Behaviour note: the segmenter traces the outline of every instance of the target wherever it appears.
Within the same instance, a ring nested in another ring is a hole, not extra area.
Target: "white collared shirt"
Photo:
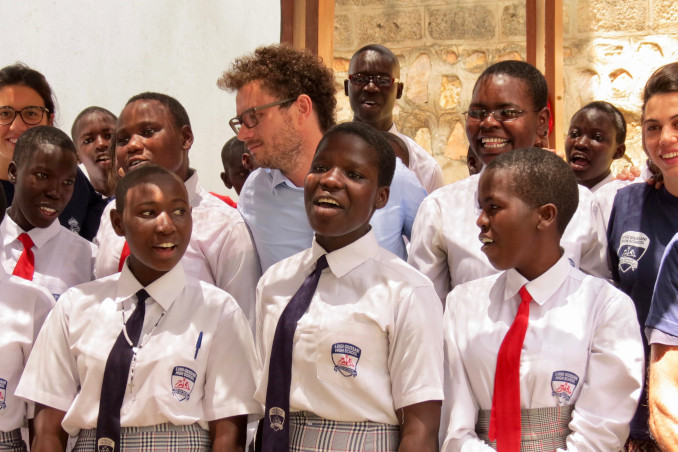
[[[31,351],[33,344],[44,321],[54,304],[54,299],[46,289],[21,278],[12,276],[0,266],[0,306],[2,310],[0,317],[0,431],[7,432],[25,426],[26,418],[32,416],[32,403],[28,407],[26,402],[14,395],[16,389]]]
[[[477,204],[477,189],[480,175],[474,175],[442,188],[427,197],[421,204],[414,223],[409,257],[408,262],[431,279],[442,302],[450,290],[459,284],[493,274],[498,273],[481,250],[481,244],[477,237],[481,229],[475,224],[478,217]],[[607,278],[612,278],[608,266],[606,229],[601,213],[592,193],[584,187],[579,186],[579,204],[561,239],[561,245],[565,250],[566,255],[574,262],[575,266],[592,275]]]
[[[615,180],[610,181],[606,184],[602,185],[596,188],[594,195],[603,216],[606,227],[609,222],[614,201],[617,191],[633,183],[641,182],[640,180],[632,181]]]
[[[570,265],[565,255],[553,267],[530,283],[514,269],[460,285],[449,294],[444,318],[445,340],[445,390],[440,435],[443,452],[493,450],[476,437],[475,428],[478,410],[491,410],[497,357],[500,345],[515,317],[521,300],[518,291],[525,284],[534,301],[530,303],[529,321],[520,359],[520,389],[521,409],[526,409],[575,405],[569,427],[573,431],[567,438],[568,450],[621,450],[629,433],[629,423],[636,409],[643,380],[644,355],[635,310],[631,299],[604,280],[586,275]]]
[[[261,274],[258,258],[246,225],[238,212],[198,185],[197,171],[185,183],[192,209],[193,228],[190,242],[182,260],[187,273],[196,278],[214,285],[226,291],[234,297],[254,328],[254,297],[256,284]],[[95,274],[97,278],[113,274],[118,271],[120,257],[125,241],[124,237],[118,236],[113,229],[110,218],[110,211],[116,207],[114,201],[105,208],[95,242],[100,246],[96,261]]]
[[[121,427],[155,425],[167,422],[176,425],[187,425],[197,422],[206,429],[208,421],[245,414],[260,416],[262,409],[253,397],[258,372],[253,341],[247,320],[232,297],[218,288],[185,275],[180,263],[173,269],[145,288],[151,297],[146,301],[146,311],[140,341],[146,344],[138,351],[132,390],[127,386],[121,410]],[[80,429],[96,428],[104,369],[110,352],[123,327],[123,309],[128,320],[136,306],[136,292],[143,287],[125,265],[122,272],[71,289],[62,296],[41,331],[16,393],[22,397],[67,412],[62,425],[69,434],[76,435]]]
[[[409,168],[415,175],[425,189],[430,194],[435,190],[445,185],[442,169],[435,159],[413,139],[399,132],[394,123],[388,131],[398,136],[404,141],[408,148],[409,158]]]
[[[294,337],[290,407],[292,411],[309,411],[328,419],[344,421],[370,421],[397,425],[396,409],[425,401],[442,399],[442,309],[429,280],[391,253],[379,247],[372,231],[350,245],[326,255],[330,269],[324,270],[308,311],[300,318]],[[257,288],[257,348],[264,371],[256,393],[256,399],[265,404],[271,348],[276,325],[283,309],[308,275],[314,270],[316,260],[326,252],[314,240],[311,248],[273,265],[263,276]]]
[[[94,262],[97,249],[92,243],[63,227],[58,221],[54,221],[48,228],[34,228],[27,232],[34,243],[33,251],[35,263],[33,282],[47,289],[56,299],[69,288],[93,280]],[[7,214],[0,226],[0,233],[3,245],[2,254],[2,262],[5,269],[11,275],[25,247],[18,239],[19,234],[26,232],[15,223]]]

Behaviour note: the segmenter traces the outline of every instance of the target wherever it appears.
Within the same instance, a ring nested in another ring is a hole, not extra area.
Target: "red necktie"
[[[120,260],[119,261],[118,272],[121,272],[124,265],[124,263],[126,259],[130,254],[130,250],[128,245],[126,241],[125,242],[123,248],[121,252]]]
[[[16,265],[13,271],[13,275],[32,281],[34,273],[34,255],[32,249],[34,245],[33,241],[27,233],[21,233],[17,239],[22,243],[24,248]]]
[[[520,383],[519,374],[520,358],[529,318],[529,304],[532,298],[524,285],[519,292],[522,300],[515,318],[502,343],[498,353],[495,377],[489,434],[490,440],[496,440],[497,452],[520,452],[521,438]]]

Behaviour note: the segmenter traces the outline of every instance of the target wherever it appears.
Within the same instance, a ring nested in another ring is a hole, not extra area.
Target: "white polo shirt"
[[[198,185],[197,170],[191,176],[185,183],[192,209],[193,228],[190,242],[182,260],[186,272],[196,278],[214,285],[226,291],[234,297],[254,328],[254,302],[256,284],[261,274],[261,270],[258,259],[249,231],[240,214],[234,209]],[[98,279],[118,272],[120,257],[125,241],[124,237],[119,237],[113,229],[110,218],[110,211],[115,208],[115,202],[111,202],[103,212],[100,227],[94,241],[98,244],[99,250],[96,260],[95,274]]]
[[[26,418],[32,414],[25,401],[15,396],[15,391],[20,379],[34,342],[43,323],[54,303],[54,299],[47,290],[24,279],[12,276],[0,266],[0,306],[2,310],[0,317],[0,431],[8,432],[25,426]]]
[[[379,247],[372,231],[350,245],[326,255],[329,268],[324,270],[309,308],[299,321],[294,338],[290,403],[291,411],[309,411],[324,418],[341,421],[368,421],[397,425],[396,409],[430,400],[442,400],[442,309],[429,280],[391,253]],[[264,274],[257,288],[257,350],[263,366],[263,376],[258,385],[256,399],[265,404],[271,348],[276,325],[283,309],[308,275],[312,272],[319,257],[327,252],[314,240],[311,248],[275,264]]]
[[[34,254],[35,266],[33,282],[47,289],[56,299],[69,288],[93,280],[94,262],[97,249],[92,243],[63,227],[58,221],[54,221],[48,228],[34,228],[27,232],[34,243],[32,250]],[[23,251],[23,244],[17,239],[20,234],[26,232],[15,223],[7,214],[0,226],[0,234],[2,238],[2,265],[8,273],[12,273]]]
[[[534,299],[530,304],[529,320],[520,360],[520,409],[542,408],[575,405],[569,427],[573,431],[567,438],[568,450],[621,450],[629,433],[629,423],[636,409],[643,381],[644,358],[639,326],[632,300],[604,280],[587,275],[571,266],[564,255],[553,267],[530,283],[514,269],[457,286],[448,296],[444,319],[445,339],[445,392],[440,429],[441,451],[492,451],[490,447],[476,436],[475,427],[478,410],[491,410],[498,350],[516,315],[520,301],[519,290],[524,284]]]
[[[409,159],[409,168],[416,176],[428,194],[445,185],[442,169],[435,159],[413,139],[399,132],[394,123],[388,131],[396,135],[402,139],[408,147]]]
[[[478,210],[477,189],[480,175],[474,175],[452,184],[445,186],[427,197],[421,204],[414,223],[408,262],[431,279],[441,301],[444,301],[450,290],[459,284],[486,276],[498,273],[481,250],[481,242],[477,239],[481,229],[475,224],[479,214]],[[561,238],[561,245],[565,250],[566,255],[574,262],[575,266],[592,275],[607,278],[612,278],[608,265],[606,228],[599,208],[592,193],[584,187],[579,186],[579,206]]]
[[[145,345],[138,352],[132,390],[127,386],[121,410],[121,427],[146,426],[168,423],[182,426],[198,422],[204,429],[210,420],[245,414],[260,416],[263,410],[253,397],[258,372],[252,336],[245,317],[232,297],[218,288],[185,275],[179,263],[169,272],[145,288],[150,297],[147,301],[141,342],[153,330]],[[67,412],[61,426],[71,435],[77,435],[80,429],[96,428],[104,370],[108,356],[123,327],[123,309],[128,320],[137,304],[135,293],[143,287],[125,265],[122,272],[71,289],[61,297],[41,331],[17,391],[21,397]]]

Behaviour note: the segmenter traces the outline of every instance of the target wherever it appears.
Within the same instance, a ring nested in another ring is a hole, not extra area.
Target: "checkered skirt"
[[[212,451],[209,432],[196,424],[179,426],[166,423],[147,427],[121,427],[121,451],[130,452],[157,452],[161,451],[204,452]],[[73,452],[96,452],[96,429],[81,430]]]
[[[26,445],[22,438],[21,429],[17,429],[8,432],[4,432],[0,431],[0,452],[26,452],[27,450]]]
[[[357,422],[332,421],[308,412],[295,412],[290,414],[290,452],[312,452],[316,451],[331,452],[347,452],[351,451],[382,452],[397,451],[400,442],[398,426],[367,421]]]
[[[574,406],[561,406],[533,409],[521,410],[521,452],[536,452],[553,451],[559,448],[566,449],[566,438],[571,432],[568,426],[572,418],[571,414]],[[496,450],[496,441],[489,441],[489,431],[491,410],[480,410],[475,430],[479,438],[485,441]]]

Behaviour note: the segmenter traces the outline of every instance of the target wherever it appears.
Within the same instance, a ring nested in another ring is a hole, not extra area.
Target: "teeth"
[[[481,138],[481,142],[485,148],[497,148],[502,147],[510,141],[507,139],[489,137],[487,138]]]
[[[16,143],[18,139],[16,138],[10,138],[7,140],[14,144],[16,144]]]
[[[661,158],[665,159],[669,159],[673,158],[678,157],[678,152],[672,152],[670,153],[669,153],[661,155]]]
[[[486,244],[493,243],[493,240],[486,237],[484,237],[480,239],[483,244]]]
[[[56,213],[56,210],[51,208],[42,206],[40,209],[49,214],[53,214]]]
[[[328,198],[321,198],[316,202],[321,203],[331,204],[334,205],[339,206],[339,203],[332,199]]]
[[[171,248],[175,246],[175,244],[171,243],[164,243],[156,245],[156,247],[161,248]]]

